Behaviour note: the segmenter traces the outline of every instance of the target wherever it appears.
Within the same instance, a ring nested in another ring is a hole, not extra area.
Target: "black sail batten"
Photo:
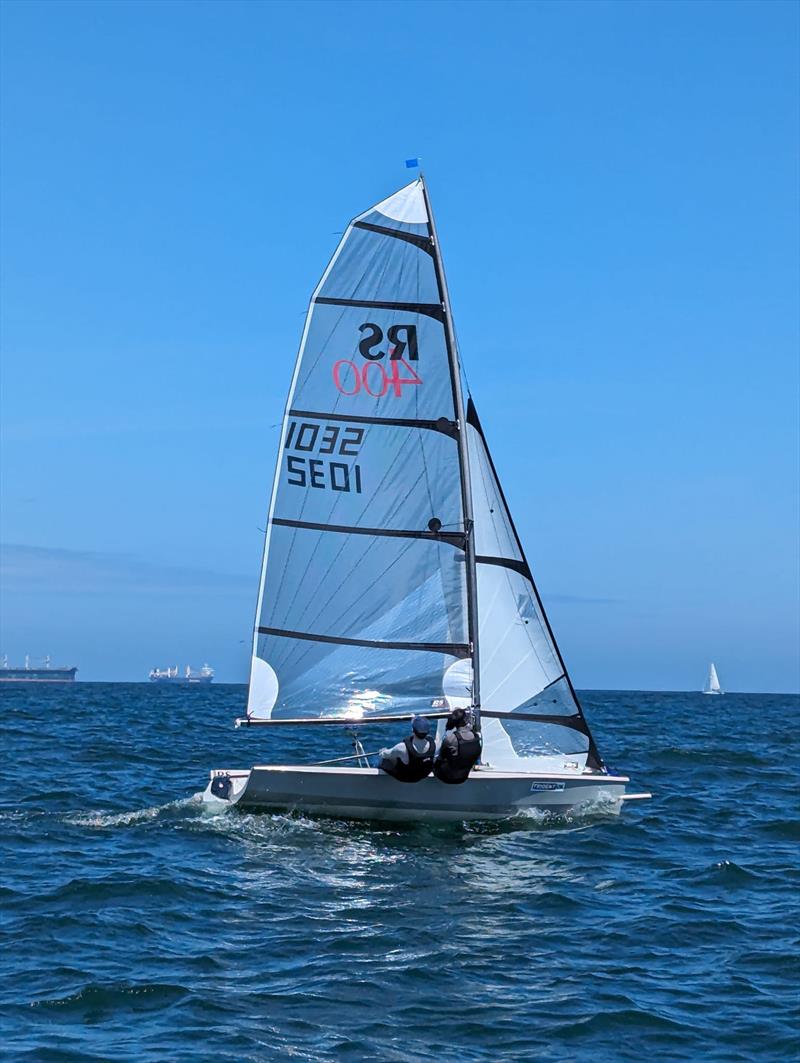
[[[515,559],[500,557],[481,555],[476,555],[475,560],[476,564],[483,564],[500,566],[517,572],[533,584],[531,573],[528,564],[524,559],[521,561]]]
[[[375,224],[362,221],[357,221],[353,223],[353,227],[408,242],[416,246],[429,254],[433,255],[433,243],[430,237],[425,237],[420,235]]]
[[[465,430],[459,432],[459,464],[466,547],[467,622],[472,664],[472,700],[476,730],[480,731],[480,710],[481,704],[480,689],[478,617],[474,530],[471,487],[469,480],[469,463],[467,435]],[[457,420],[460,428],[465,425],[465,413],[460,381],[460,373],[457,347],[445,274],[435,224],[428,194],[423,178],[419,176],[426,209],[428,233],[434,246],[433,258],[439,295],[444,313],[445,334],[453,400]]]
[[[398,418],[343,414],[336,412],[323,412],[291,409],[288,416],[319,420],[366,424],[382,425],[390,427],[405,427],[436,431],[454,438],[458,437],[458,425],[453,421],[443,417],[435,420],[429,420],[405,418]]]
[[[467,644],[445,643],[436,643],[372,640],[345,637],[259,626],[257,630],[259,634],[283,638],[369,649],[415,651],[444,654],[458,658],[467,658],[471,652]]]
[[[442,542],[460,549],[465,549],[465,536],[463,532],[437,532],[409,529],[372,528],[349,525],[339,525],[273,517],[270,523],[277,526],[319,531],[348,535],[353,534],[373,537],[404,538],[419,539],[437,542]]]
[[[574,730],[582,734],[586,734],[583,717],[579,712],[570,716],[555,714],[530,713],[513,711],[504,711],[483,709],[484,717],[512,721],[533,722],[550,724]]]
[[[444,320],[444,312],[442,306],[437,304],[344,298],[316,296],[312,302],[316,304],[371,309],[382,309],[396,311],[401,311],[429,316],[441,322]]]
[[[594,770],[604,770],[604,764],[586,719],[559,648],[525,555],[523,544],[518,533],[490,452],[472,397],[468,396],[466,422],[473,427],[481,438],[492,473],[502,502],[519,552],[528,574],[523,573],[530,584],[548,635],[563,673],[558,682],[562,677],[566,682],[571,696],[578,710],[577,716],[581,726],[576,728],[583,731],[589,742],[587,765]],[[523,714],[512,713],[508,718],[523,719]]]

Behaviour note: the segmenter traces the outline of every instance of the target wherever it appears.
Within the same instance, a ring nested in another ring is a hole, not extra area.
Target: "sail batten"
[[[441,305],[424,303],[405,303],[399,302],[325,297],[319,296],[314,299],[315,304],[372,309],[379,309],[395,311],[405,311],[416,314],[423,314],[441,321],[444,315]]]
[[[355,534],[401,538],[412,538],[444,543],[461,549],[465,549],[465,533],[452,533],[390,528],[371,528],[348,525],[324,524],[279,518],[273,518],[271,522],[274,526],[279,526],[347,534]]]
[[[289,412],[292,416],[323,420],[345,421],[360,424],[377,424],[389,426],[423,428],[456,437],[458,432],[457,423],[442,417],[435,421],[406,418],[381,417],[345,414],[334,412],[315,412],[303,410],[293,409]]]
[[[456,657],[468,657],[470,648],[465,644],[447,644],[412,642],[398,642],[358,639],[300,631],[283,630],[278,628],[258,627],[258,633],[276,637],[347,646],[356,646],[369,649],[416,651],[447,654]]]

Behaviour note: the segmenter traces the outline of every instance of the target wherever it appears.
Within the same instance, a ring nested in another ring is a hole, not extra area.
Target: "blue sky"
[[[788,3],[86,3],[12,2],[3,4],[2,405],[3,651],[18,659],[27,652],[78,664],[83,679],[138,679],[154,665],[212,662],[224,680],[245,680],[264,520],[280,417],[307,299],[347,220],[407,181],[404,158],[421,155],[435,206],[466,370],[504,485],[563,651],[578,687],[697,688],[712,657],[729,689],[797,690],[798,590],[798,6]]]

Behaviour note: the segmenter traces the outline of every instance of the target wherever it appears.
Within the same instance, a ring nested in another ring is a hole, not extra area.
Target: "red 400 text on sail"
[[[356,395],[363,388],[371,397],[383,397],[391,387],[395,396],[401,398],[403,385],[418,385],[423,382],[403,357],[389,360],[390,372],[387,372],[385,365],[377,361],[366,362],[359,368],[352,360],[342,359],[336,361],[333,367],[333,379],[338,392],[348,396]],[[409,376],[400,376],[400,366],[404,367]],[[372,377],[369,370],[373,370]]]

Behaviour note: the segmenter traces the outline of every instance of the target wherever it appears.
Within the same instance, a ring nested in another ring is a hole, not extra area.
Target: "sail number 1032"
[[[287,479],[288,486],[308,487],[339,492],[362,492],[361,466],[356,463],[336,458],[357,458],[364,435],[364,428],[352,425],[324,424],[291,420],[289,424],[285,443]],[[312,453],[326,457],[311,457]]]

